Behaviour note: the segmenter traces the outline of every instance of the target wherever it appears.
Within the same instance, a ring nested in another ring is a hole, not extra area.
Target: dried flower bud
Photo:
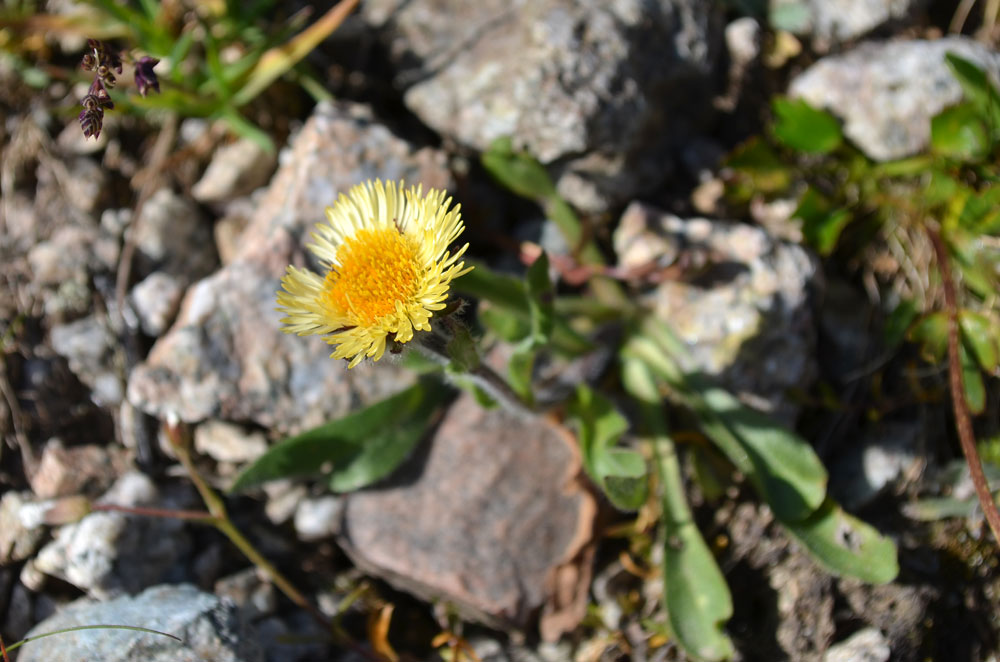
[[[101,78],[106,88],[113,88],[116,84],[117,81],[115,75],[109,72]]]
[[[98,138],[103,125],[103,109],[99,108],[85,109],[80,113],[78,118],[85,137],[91,137]]]
[[[88,70],[93,70],[97,65],[97,61],[94,55],[90,53],[88,53],[83,56],[81,63],[82,68]]]
[[[139,92],[141,96],[145,97],[150,90],[160,93],[157,75],[152,69],[160,60],[148,56],[144,56],[135,64],[135,81]]]

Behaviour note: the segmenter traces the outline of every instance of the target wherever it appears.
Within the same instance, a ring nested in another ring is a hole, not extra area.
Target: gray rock
[[[811,37],[815,49],[826,50],[834,45],[860,37],[889,22],[898,22],[910,18],[926,4],[925,0],[770,0],[770,15],[776,26],[802,36]]]
[[[789,88],[790,95],[804,99],[813,106],[825,108],[843,120],[845,135],[872,159],[883,161],[905,157],[924,150],[929,144],[931,118],[945,108],[962,100],[962,89],[946,64],[945,54],[953,52],[987,70],[996,84],[1000,77],[1000,55],[978,42],[961,37],[949,37],[934,41],[916,40],[863,44],[842,55],[825,57],[794,79]]]
[[[130,293],[130,301],[139,320],[143,332],[152,337],[158,337],[164,333],[176,314],[184,290],[181,282],[176,276],[157,270],[135,285]]]
[[[53,541],[43,547],[36,557],[36,568],[49,575],[63,579],[99,599],[106,599],[125,592],[135,593],[160,581],[186,551],[190,543],[181,521],[167,518],[130,517],[118,512],[93,512],[78,522],[60,527],[55,532]],[[131,506],[152,505],[156,498],[156,488],[143,474],[131,473],[121,477],[105,497],[108,502]]]
[[[276,606],[276,590],[272,582],[262,578],[256,567],[251,567],[216,581],[214,587],[215,594],[223,598],[227,598],[237,605],[243,618],[248,622],[253,622],[264,616],[274,613]]]
[[[21,561],[32,556],[40,544],[44,531],[41,527],[27,526],[20,518],[21,507],[33,501],[31,493],[25,492],[7,491],[0,499],[0,566]]]
[[[788,390],[807,388],[818,372],[813,355],[816,332],[808,294],[818,276],[816,260],[799,246],[778,241],[759,228],[744,224],[694,218],[685,220],[637,202],[626,209],[612,238],[621,269],[682,265],[687,278],[668,278],[645,298],[658,316],[669,323],[690,350],[688,368],[713,375],[750,405],[768,412],[786,424],[793,425],[799,408],[787,395]]]
[[[70,368],[80,381],[92,389],[92,399],[98,404],[104,406],[117,406],[122,400],[123,396],[121,383],[113,363],[115,358],[117,340],[101,315],[94,314],[67,324],[55,326],[51,330],[50,337],[53,349],[59,354],[66,358]]]
[[[384,29],[401,70],[396,83],[407,88],[404,99],[408,107],[437,132],[480,151],[498,137],[509,136],[560,175],[559,191],[577,206],[588,211],[600,211],[662,181],[670,169],[670,152],[709,119],[712,72],[722,36],[712,3],[689,0],[615,0],[545,0],[541,2],[494,0],[471,3],[460,0],[376,0],[362,4],[362,13],[370,22]]]
[[[171,413],[190,423],[212,418],[251,422],[285,433],[304,430],[405,387],[413,377],[386,361],[348,371],[343,365],[328,358],[330,348],[318,338],[282,334],[274,297],[287,264],[304,265],[309,259],[304,250],[310,228],[324,219],[324,208],[333,203],[337,194],[368,178],[402,179],[428,187],[447,188],[450,178],[443,153],[428,148],[416,149],[373,121],[370,112],[361,106],[321,104],[280,159],[280,168],[239,242],[237,253],[226,267],[188,289],[174,327],[156,342],[146,361],[133,371],[128,386],[128,399],[138,408],[160,418]]]
[[[231,423],[217,420],[209,420],[197,426],[194,435],[194,444],[197,451],[211,457],[217,461],[224,462],[248,462],[256,459],[267,450],[267,439],[261,431],[249,431],[242,427]]]
[[[240,619],[236,607],[230,602],[202,592],[190,585],[164,585],[151,588],[134,597],[124,596],[108,602],[96,603],[87,599],[76,600],[34,628],[29,634],[33,636],[59,629],[91,624],[122,624],[142,627],[173,635],[182,641],[156,634],[114,629],[83,630],[48,637],[26,644],[20,652],[19,662],[76,662],[81,659],[113,662],[262,662],[263,654],[255,632]]]
[[[335,533],[336,526],[343,509],[343,502],[340,497],[330,495],[318,498],[304,499],[298,503],[294,517],[294,526],[299,539],[305,541],[315,541],[330,537]]]
[[[137,250],[136,272],[141,278],[157,270],[171,274],[185,284],[206,276],[214,269],[218,262],[212,241],[212,233],[210,225],[191,201],[164,187],[155,192],[143,205],[139,218],[134,221],[132,229]]]
[[[922,461],[926,424],[919,419],[909,421],[883,422],[872,424],[862,432],[860,439],[851,442],[846,448],[842,445],[837,454],[837,459],[830,470],[830,494],[846,508],[855,510],[867,504],[884,489],[907,474],[913,474]]]
[[[579,483],[580,458],[574,442],[544,420],[524,420],[500,409],[484,410],[470,395],[462,395],[448,412],[424,451],[417,454],[384,486],[345,495],[339,538],[343,547],[361,568],[383,577],[399,587],[426,597],[447,599],[470,617],[490,624],[522,627],[541,608],[540,630],[544,639],[554,639],[577,625],[586,608],[596,504],[590,492]]]
[[[213,154],[212,159],[202,178],[192,188],[191,193],[195,200],[204,203],[220,203],[250,192],[256,188],[265,184],[272,173],[276,164],[276,156],[273,151],[264,150],[256,141],[245,138],[241,138],[235,142],[222,146]]]
[[[891,651],[888,640],[877,628],[869,627],[857,632],[845,640],[830,647],[826,652],[823,658],[823,662],[886,662],[890,659]]]

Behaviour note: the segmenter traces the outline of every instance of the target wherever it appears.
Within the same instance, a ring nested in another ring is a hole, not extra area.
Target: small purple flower
[[[141,96],[145,97],[151,89],[158,94],[160,90],[157,76],[153,69],[160,60],[147,56],[143,56],[135,65],[135,81],[139,92]]]

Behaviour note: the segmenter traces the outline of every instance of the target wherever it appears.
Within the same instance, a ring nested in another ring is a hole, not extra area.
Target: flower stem
[[[189,453],[187,440],[178,424],[166,423],[164,429],[178,459],[184,467],[209,511],[210,517],[202,521],[212,525],[222,533],[295,604],[306,611],[326,632],[333,632],[332,624],[271,562],[267,560],[233,524],[227,514],[223,501],[215,491],[211,489],[196,469]]]
[[[429,332],[420,334],[416,337],[417,345],[426,357],[449,369],[478,386],[508,411],[526,417],[534,416],[535,412],[513,389],[504,378],[483,362],[476,352],[473,360],[458,358],[450,349],[457,335],[436,328]],[[446,326],[458,324],[449,318],[445,318]]]

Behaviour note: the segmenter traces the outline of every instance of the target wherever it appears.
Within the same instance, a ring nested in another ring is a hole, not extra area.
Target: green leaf
[[[724,625],[732,617],[732,601],[728,586],[710,550],[704,541],[693,519],[688,505],[675,444],[669,436],[667,423],[655,379],[650,368],[635,358],[625,355],[622,359],[622,380],[627,392],[636,399],[654,449],[659,478],[662,518],[664,530],[664,595],[670,629],[681,645],[690,655],[703,660],[724,660],[733,657],[733,647],[724,630]]]
[[[534,199],[545,199],[556,195],[556,190],[545,168],[532,156],[526,152],[516,151],[509,136],[495,139],[482,155],[481,161],[485,169],[504,187],[523,197]]]
[[[536,346],[543,346],[548,344],[554,325],[554,300],[555,294],[553,285],[549,277],[549,261],[546,253],[542,252],[538,259],[530,266],[526,275],[525,284],[526,295],[531,319],[531,343]]]
[[[466,260],[467,264],[471,265],[475,268],[453,281],[453,286],[456,291],[472,297],[488,301],[527,320],[530,315],[524,295],[524,289],[522,281],[515,277],[495,272],[485,265],[476,261]]]
[[[721,661],[731,659],[734,653],[732,643],[725,634],[724,625],[732,616],[732,598],[726,581],[695,523],[691,519],[681,522],[668,519],[664,522],[666,533],[664,564],[665,601],[671,629],[684,649],[700,660]]]
[[[810,515],[822,504],[826,494],[827,473],[817,455],[806,441],[765,414],[745,406],[727,391],[712,385],[701,375],[687,375],[687,381],[695,396],[695,410],[700,416],[702,429],[738,467],[746,473],[763,498],[780,518],[801,519]]]
[[[985,386],[980,368],[970,353],[963,344],[960,348],[960,356],[962,379],[966,402],[972,414],[979,415],[985,410],[986,400]]]
[[[334,490],[343,491],[358,488],[383,478],[398,466],[427,431],[436,411],[452,397],[451,390],[432,380],[422,380],[413,386],[387,399],[278,443],[239,474],[229,490],[235,492],[272,480],[297,476],[314,476],[320,474],[325,464],[333,465],[329,483]]]
[[[897,576],[899,569],[895,544],[872,527],[847,513],[834,501],[828,498],[814,514],[802,521],[789,521],[779,518],[788,531],[811,552],[818,561],[834,574],[850,576],[875,584],[886,584]]]
[[[740,471],[746,475],[775,512],[788,519],[799,520],[811,515],[823,502],[826,491],[827,474],[821,462],[807,442],[766,415],[744,405],[725,390],[715,385],[712,379],[699,373],[683,373],[676,353],[685,351],[668,327],[658,320],[650,320],[643,331],[646,336],[637,335],[630,338],[623,351],[624,358],[642,361],[657,378],[669,385],[673,396],[696,413],[701,428]]]
[[[1000,187],[995,186],[978,193],[969,194],[959,217],[959,225],[971,234],[975,236],[986,234],[991,235],[1000,234]]]
[[[842,141],[842,133],[837,119],[825,111],[816,109],[803,100],[776,97],[771,104],[776,117],[773,129],[775,135],[782,143],[791,148],[805,153],[828,153],[839,147]]]
[[[734,173],[734,179],[728,185],[729,194],[739,200],[746,201],[759,194],[767,195],[785,192],[791,186],[792,174],[790,167],[782,161],[770,146],[759,137],[753,137],[737,147],[727,159],[726,164]]]
[[[910,341],[919,344],[922,358],[929,363],[940,363],[944,358],[947,352],[948,324],[947,314],[942,311],[938,311],[926,315],[910,328],[908,335]]]
[[[947,238],[955,264],[961,273],[962,284],[969,290],[986,300],[992,299],[1000,288],[1000,250],[989,245],[978,236],[967,233],[956,228],[950,232]]]
[[[830,202],[810,186],[805,192],[800,200],[797,208],[793,214],[793,218],[799,218],[802,222],[802,230],[806,241],[822,255],[827,256],[831,254],[836,247],[841,232],[852,219],[852,215],[850,211],[844,208],[832,209]]]
[[[974,63],[954,53],[947,53],[945,59],[962,88],[966,99],[979,110],[981,117],[988,120],[988,125],[996,130],[1000,125],[1000,96],[984,71]]]
[[[887,316],[883,331],[883,341],[888,349],[894,349],[902,342],[918,314],[916,307],[913,301],[909,299],[902,299],[894,310]]]
[[[523,349],[519,348],[512,355],[508,363],[508,375],[511,388],[529,405],[534,404],[534,395],[532,385],[533,368],[537,352],[533,349],[527,348]]]
[[[811,28],[811,9],[807,2],[769,2],[768,17],[768,23],[777,30],[782,30],[796,34],[803,34]]]
[[[453,286],[457,292],[487,301],[495,305],[498,311],[491,314],[490,327],[505,339],[518,340],[526,336],[527,332],[514,338],[500,333],[500,327],[507,331],[515,331],[513,324],[505,324],[497,318],[503,315],[515,316],[524,329],[530,325],[531,315],[523,281],[514,277],[498,274],[482,264],[474,262],[474,270],[453,281]],[[579,355],[590,351],[593,347],[591,343],[573,330],[561,316],[554,316],[551,340],[553,347],[569,355]]]
[[[921,521],[935,521],[953,517],[971,517],[978,506],[978,501],[974,496],[963,499],[952,497],[927,498],[904,504],[902,508],[903,513],[909,518]]]
[[[968,310],[961,310],[958,315],[962,339],[967,348],[971,350],[982,369],[987,372],[994,372],[1000,363],[1000,328],[995,320],[983,314]]]
[[[636,510],[646,499],[646,474],[645,461],[638,452],[614,447],[618,440],[628,427],[627,421],[614,407],[610,401],[581,384],[567,407],[567,417],[577,430],[584,468],[593,481],[601,488],[616,507],[625,510]]]
[[[942,156],[967,161],[977,161],[989,154],[991,146],[990,139],[984,119],[973,104],[966,102],[946,109],[931,119],[931,147],[933,152]]]

